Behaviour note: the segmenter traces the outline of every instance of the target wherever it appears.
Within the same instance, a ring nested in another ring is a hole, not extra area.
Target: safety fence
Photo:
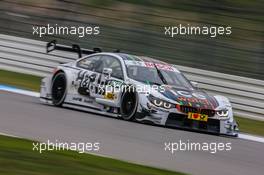
[[[257,119],[264,120],[264,81],[260,80],[237,76],[204,70],[189,67],[179,66],[177,68],[184,73],[188,79],[199,83],[199,87],[210,93],[223,95],[229,98],[233,106],[235,115],[238,116]],[[36,75],[39,76],[45,76],[52,72],[55,67],[59,64],[69,62],[77,58],[77,54],[60,51],[54,51],[48,54],[46,52],[46,42],[5,35],[0,34],[0,69]]]

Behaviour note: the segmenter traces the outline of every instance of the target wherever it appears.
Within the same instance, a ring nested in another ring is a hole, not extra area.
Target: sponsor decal
[[[106,81],[101,81],[101,77],[98,74],[94,73],[90,73],[87,71],[82,71],[78,72],[78,75],[75,81],[80,85],[78,86],[77,86],[79,94],[80,94],[84,95],[89,96],[92,94],[96,94],[103,95],[105,92],[105,87],[108,82]]]
[[[112,100],[116,99],[116,95],[113,93],[108,92],[106,93],[105,94],[104,98],[107,99]]]
[[[73,97],[72,99],[73,101],[77,101],[82,102],[82,98],[80,97]]]
[[[172,65],[167,64],[155,63],[151,62],[137,61],[131,60],[127,60],[125,61],[126,65],[136,66],[140,66],[150,68],[155,68],[155,65],[158,69],[162,70],[169,71],[177,72],[179,73],[178,69],[176,68]]]
[[[196,113],[190,113],[189,111],[188,115],[188,119],[196,120],[199,121],[203,121],[207,122],[208,118],[208,115]]]
[[[198,108],[213,109],[217,107],[218,105],[217,101],[213,98],[202,92],[195,92],[191,91],[191,92],[183,90],[176,90],[172,88],[168,87],[163,94],[165,96],[170,99],[177,101],[180,105],[189,106]]]
[[[88,99],[84,99],[84,103],[93,103],[93,100]]]

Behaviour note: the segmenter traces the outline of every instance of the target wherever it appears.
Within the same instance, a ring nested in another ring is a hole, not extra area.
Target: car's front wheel
[[[123,96],[121,102],[121,107],[120,109],[121,113],[121,117],[125,120],[134,120],[138,104],[138,100],[136,92],[125,92]]]
[[[61,106],[65,98],[66,94],[66,86],[67,88],[66,78],[65,74],[62,72],[60,72],[56,74],[53,78],[51,90],[52,101],[55,106]]]

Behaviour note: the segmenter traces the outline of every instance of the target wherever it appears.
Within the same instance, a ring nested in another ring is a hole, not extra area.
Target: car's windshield
[[[141,82],[152,84],[156,84],[160,85],[164,84],[164,80],[163,82],[161,75],[165,80],[165,82],[169,85],[180,87],[184,87],[189,89],[193,88],[189,82],[174,66],[167,64],[155,64],[150,62],[136,61],[125,61],[126,63],[128,77]],[[157,70],[158,68],[161,74],[160,76]]]

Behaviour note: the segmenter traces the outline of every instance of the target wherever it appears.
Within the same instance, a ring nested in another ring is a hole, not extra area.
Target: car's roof
[[[128,60],[137,61],[149,62],[161,64],[170,64],[150,57],[142,56],[138,56],[130,54],[120,53],[115,53],[118,55],[123,58],[124,61]]]

